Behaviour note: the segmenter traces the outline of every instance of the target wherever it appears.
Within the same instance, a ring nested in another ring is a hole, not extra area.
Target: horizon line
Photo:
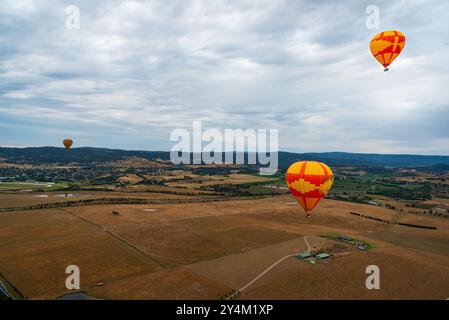
[[[449,157],[449,154],[427,154],[405,153],[390,153],[362,152],[340,151],[303,151],[305,152],[291,151],[279,150],[274,152],[282,153],[303,154],[315,154],[338,153],[350,154],[373,155],[380,155],[403,156],[422,156],[445,157]],[[153,150],[131,149],[112,148],[106,147],[78,146],[80,147],[71,147],[70,149],[84,149],[82,148],[115,150],[135,152],[157,152],[170,153],[170,150]],[[52,146],[24,146],[4,145],[0,145],[0,149],[29,149],[48,148],[65,149],[64,147]],[[258,153],[258,151],[240,151],[235,150],[231,151],[225,151],[220,153],[236,152],[245,153]],[[265,152],[269,154],[269,151]],[[188,153],[194,153],[193,151]]]

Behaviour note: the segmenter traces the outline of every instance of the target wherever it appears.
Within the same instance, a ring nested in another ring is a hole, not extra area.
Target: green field
[[[3,182],[1,183],[0,184],[0,190],[6,191],[7,190],[27,190],[32,189],[30,190],[43,189],[50,189],[48,190],[65,188],[66,186],[67,185],[61,183],[57,183],[53,184],[54,183],[32,182],[28,183],[24,182]]]
[[[367,250],[374,248],[374,245],[371,243],[365,240],[358,239],[353,237],[350,238],[352,238],[352,242],[355,246],[355,243],[363,243],[366,247]],[[322,237],[330,239],[337,241],[341,241],[337,239],[339,236],[343,236],[343,235],[336,233],[331,233],[327,234],[323,234]],[[346,242],[344,243],[348,243],[350,242]]]

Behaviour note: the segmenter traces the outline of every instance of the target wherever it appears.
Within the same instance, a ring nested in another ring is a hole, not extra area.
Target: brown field
[[[372,206],[324,199],[307,220],[290,195],[254,200],[238,200],[202,203],[198,196],[198,203],[136,205],[101,205],[0,213],[0,272],[27,297],[33,299],[55,298],[65,293],[66,265],[75,264],[81,268],[81,289],[94,296],[110,299],[218,299],[233,290],[238,290],[279,259],[292,254],[307,250],[304,236],[315,250],[321,249],[335,255],[331,263],[312,265],[292,257],[287,258],[245,290],[239,299],[444,299],[449,297],[449,223],[447,219],[418,215]],[[373,243],[374,248],[367,251],[360,251],[348,245],[321,236],[336,233],[344,234]],[[367,290],[365,286],[365,268],[372,264],[379,265],[381,272],[381,290]],[[383,223],[351,215],[351,211],[384,219],[437,226],[438,230],[428,230]],[[0,194],[1,206],[17,206],[34,201],[48,201],[26,195]],[[181,201],[195,197],[139,192],[125,194],[139,198],[145,195],[159,199],[177,197]],[[99,192],[103,196],[124,196],[113,192]],[[113,216],[112,211],[121,213]],[[101,281],[103,286],[95,287]],[[85,193],[93,196],[98,193]]]
[[[129,157],[128,159],[124,160],[120,160],[104,164],[120,168],[150,168],[155,169],[164,168],[168,166],[160,161],[151,160],[143,158],[135,157]]]
[[[387,247],[381,249],[374,249],[368,253],[357,253],[336,259],[328,264],[319,264],[311,266],[304,264],[300,264],[292,259],[285,264],[282,276],[267,279],[265,284],[248,291],[243,297],[247,299],[447,299],[447,286],[449,279],[449,269],[447,256],[443,259],[438,255],[433,255],[410,249],[405,250],[399,247]],[[369,265],[378,265],[381,273],[381,290],[367,290],[365,286],[365,268]]]
[[[245,225],[244,220],[237,217],[205,217],[192,219],[178,220],[167,223],[127,228],[116,228],[115,232],[125,239],[139,247],[160,257],[160,261],[177,264],[187,264],[252,249],[269,244],[284,241],[293,238],[295,234],[290,234],[268,228],[257,226]]]
[[[134,184],[139,182],[143,180],[144,179],[134,174],[128,174],[126,175],[121,177],[116,180],[119,182],[124,182]]]
[[[400,171],[404,172],[412,173],[413,175],[414,176],[394,177],[393,176],[393,180],[400,182],[409,183],[415,183],[417,182],[421,183],[426,182],[432,182],[439,181],[437,182],[443,185],[448,185],[449,183],[448,179],[449,177],[448,173],[431,173],[418,171],[414,169],[408,170],[404,169]]]
[[[435,197],[431,200],[429,200],[423,203],[432,204],[440,204],[449,205],[449,198],[439,198]]]
[[[62,238],[66,236],[81,235],[91,231],[96,231],[95,227],[85,223],[80,223],[78,218],[66,214],[62,211],[58,209],[50,209],[46,210],[8,212],[0,214],[0,248],[8,247],[20,244],[46,241],[46,240]]]
[[[190,181],[188,180],[171,182],[167,182],[165,185],[174,187],[177,186],[183,186],[192,189],[198,188],[202,186],[211,186],[225,184],[238,184],[256,182],[261,182],[270,181],[274,179],[260,176],[245,174],[231,174],[227,176],[221,175],[214,175],[203,177],[200,179],[195,175],[187,175],[194,179]],[[181,174],[183,178],[184,175]]]
[[[95,296],[102,297],[106,297],[110,299],[165,299],[169,300],[180,299],[217,299],[224,293],[233,289],[208,279],[183,267],[178,267],[157,272],[138,275],[133,277],[115,281],[108,283],[101,287],[92,288],[89,293]]]
[[[130,191],[135,192],[133,191],[143,192],[147,191],[152,192],[158,192],[171,193],[180,195],[184,194],[191,195],[196,195],[198,194],[203,195],[207,195],[209,194],[214,196],[215,192],[206,190],[202,190],[190,189],[178,187],[172,187],[156,185],[130,185],[126,187],[126,191]]]
[[[14,286],[18,288],[25,297],[40,299],[55,298],[66,292],[65,285],[65,269],[68,265],[75,264],[83,271],[83,282],[85,286],[141,272],[151,272],[160,269],[159,264],[120,241],[99,230],[92,225],[58,210],[37,210],[28,212],[1,213],[0,218],[1,249],[0,254],[0,270]]]
[[[146,199],[149,200],[178,199],[182,200],[188,199],[192,199],[191,195],[174,194],[150,192],[143,192],[140,190],[136,190],[136,192],[119,192],[121,191],[113,192],[91,191],[69,191],[67,197],[65,197],[65,192],[56,191],[52,192],[30,192],[0,193],[0,208],[7,208],[20,207],[40,204],[55,203],[67,202],[91,199],[114,198]]]

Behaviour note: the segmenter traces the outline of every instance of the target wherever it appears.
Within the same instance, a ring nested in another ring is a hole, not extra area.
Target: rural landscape
[[[285,319],[296,317],[341,316],[404,318],[406,313],[427,315],[449,300],[449,1],[435,0],[396,1],[218,0],[52,0],[0,0],[0,310],[18,317],[20,313],[83,319],[89,316],[129,318],[133,314],[174,319]]]
[[[294,299],[448,299],[449,292],[449,157],[381,155],[338,153],[299,154],[279,152],[279,171],[273,176],[259,176],[259,165],[172,165],[168,152],[151,152],[88,148],[0,148],[0,299],[69,299],[77,294],[84,299],[204,299],[221,300]],[[307,219],[302,209],[290,194],[285,182],[285,171],[290,163],[303,160],[325,161],[332,168],[335,178],[333,188]],[[81,276],[81,288],[74,293],[66,288],[66,268],[70,265],[78,265]],[[380,290],[368,290],[365,284],[369,264],[380,268]]]

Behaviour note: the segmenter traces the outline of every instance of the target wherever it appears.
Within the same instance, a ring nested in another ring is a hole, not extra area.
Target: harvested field
[[[319,264],[312,266],[298,265],[291,259],[289,265],[285,265],[286,270],[278,277],[268,284],[248,290],[242,298],[247,299],[446,299],[449,280],[449,262],[447,256],[443,259],[438,255],[424,254],[414,250],[407,251],[399,247],[393,247],[370,250],[369,254],[365,252],[359,252],[339,258],[328,264]],[[366,275],[365,270],[367,266],[373,264],[380,267],[381,290],[367,290],[365,286]]]
[[[127,175],[120,177],[116,180],[119,182],[123,182],[133,184],[137,183],[143,180],[143,178],[138,176],[134,174],[127,174]]]
[[[9,208],[52,203],[73,202],[83,200],[93,199],[114,198],[145,199],[150,200],[162,200],[166,199],[173,200],[177,199],[181,200],[186,199],[196,199],[189,195],[178,195],[165,193],[147,192],[110,192],[88,191],[77,191],[75,192],[67,192],[72,196],[65,197],[65,192],[44,192],[36,193],[32,192],[16,193],[0,193],[0,208]]]
[[[298,237],[290,240],[244,252],[225,256],[215,259],[204,261],[186,266],[191,270],[214,281],[218,282],[237,290],[246,284],[259,274],[274,262],[283,257],[290,254],[307,250],[303,237]],[[261,283],[265,283],[268,279],[280,274],[284,271],[281,265],[269,274],[258,282],[254,284],[254,287],[260,286]]]
[[[138,252],[131,250],[125,245],[103,233],[97,232],[93,232],[78,236],[69,236],[51,240],[15,245],[8,248],[3,247],[0,253],[0,270],[27,298],[42,299],[55,298],[67,292],[65,285],[66,274],[65,270],[68,265],[77,265],[80,269],[83,287],[87,287],[92,284],[109,281],[113,279],[144,271],[156,271],[159,267],[157,263],[152,263],[149,259]]]
[[[225,184],[238,184],[258,182],[265,182],[274,180],[273,178],[269,178],[261,176],[252,175],[246,174],[230,174],[229,176],[217,175],[202,177],[192,175],[192,181],[187,180],[180,182],[167,182],[166,184],[169,186],[183,186],[192,189],[198,188],[204,186],[211,186]],[[201,182],[197,181],[200,178]]]
[[[304,236],[314,251],[323,250],[335,255],[332,263],[311,265],[295,258],[287,258],[247,288],[240,299],[397,299],[412,298],[439,299],[448,294],[449,282],[449,224],[445,219],[409,214],[373,206],[324,199],[308,220],[297,205],[291,205],[291,196],[278,196],[256,200],[240,200],[200,203],[121,205],[101,205],[0,213],[0,272],[27,297],[35,299],[54,298],[65,293],[65,266],[75,263],[81,267],[82,289],[94,296],[115,299],[218,299],[232,290],[238,290],[279,259],[308,249]],[[377,222],[351,215],[352,211],[376,217],[438,226],[438,230],[422,230]],[[344,243],[325,239],[320,236],[337,233],[350,236],[373,243],[374,249],[362,251]],[[365,288],[365,267],[376,263],[381,269],[381,290],[370,291]],[[91,287],[99,282],[105,283],[100,287]],[[168,195],[148,194],[160,198]]]
[[[176,187],[172,187],[156,185],[130,185],[125,188],[131,192],[137,191],[138,192],[152,192],[169,193],[179,195],[215,195],[214,191],[203,190],[191,189]]]
[[[110,283],[103,286],[89,289],[89,294],[106,298],[107,299],[203,299],[217,299],[225,292],[227,292],[231,289],[207,279],[183,267],[176,268],[152,273],[139,275]]]
[[[219,216],[179,220],[166,223],[133,227],[116,228],[114,232],[131,243],[146,251],[159,257],[164,262],[180,264],[186,264],[218,257],[286,240],[294,237],[296,235],[257,226],[246,226],[239,217],[229,216]]]
[[[407,233],[403,232],[399,232],[380,231],[367,234],[366,233],[366,237],[383,241],[387,242],[406,248],[411,248],[425,251],[426,252],[431,252],[445,256],[449,256],[449,238],[444,238],[436,237],[436,235],[429,232],[425,235],[421,234],[418,237],[416,233],[409,232]]]
[[[36,242],[41,242],[47,240],[60,238],[77,235],[81,235],[98,230],[96,228],[88,224],[82,222],[78,219],[69,215],[58,209],[49,209],[47,210],[39,210],[31,211],[0,213],[0,248]]]

